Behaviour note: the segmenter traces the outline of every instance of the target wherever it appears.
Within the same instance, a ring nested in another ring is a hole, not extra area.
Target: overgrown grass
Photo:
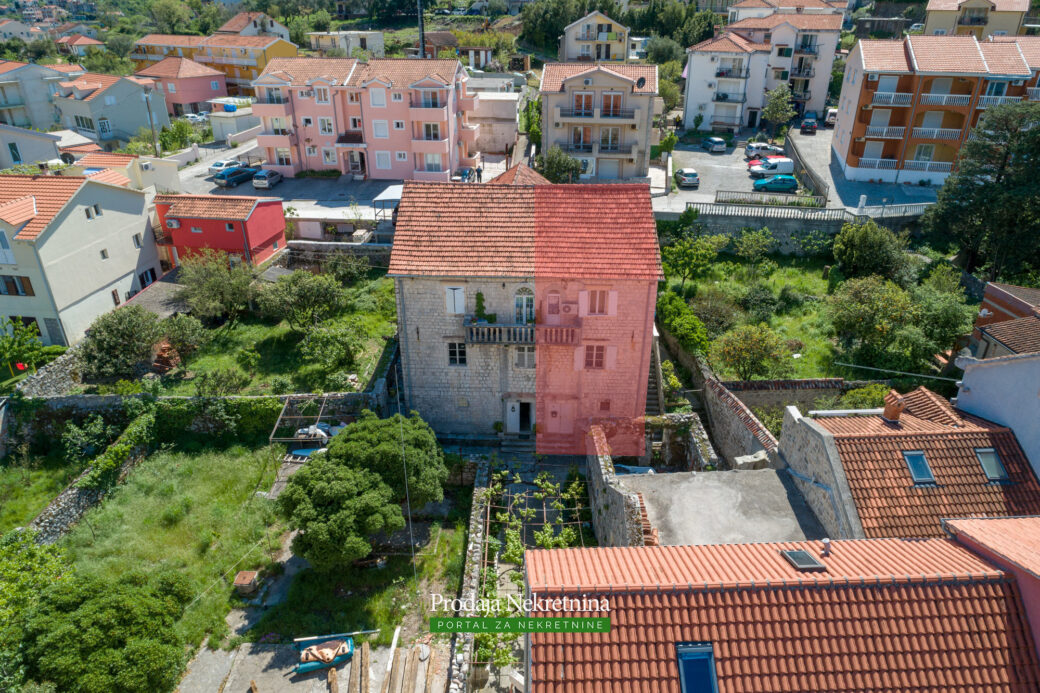
[[[25,526],[57,496],[85,467],[85,462],[68,462],[60,452],[56,450],[48,457],[28,456],[23,463],[16,454],[8,455],[0,467],[0,535],[16,527]]]
[[[165,450],[150,456],[133,471],[125,485],[118,487],[102,505],[90,510],[63,542],[77,570],[96,575],[116,575],[135,570],[148,572],[170,568],[188,578],[199,600],[189,607],[176,628],[182,642],[197,646],[208,632],[221,637],[226,631],[225,616],[231,607],[230,588],[236,571],[262,568],[270,564],[269,552],[278,550],[277,531],[269,531],[275,520],[273,504],[254,494],[270,488],[278,465],[276,449],[268,447],[250,449],[236,446],[225,450],[207,450],[193,454]]]

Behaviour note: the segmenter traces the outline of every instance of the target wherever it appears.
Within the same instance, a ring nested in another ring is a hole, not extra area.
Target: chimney
[[[884,397],[885,406],[881,417],[886,421],[892,423],[898,423],[899,418],[905,407],[905,400],[898,392],[892,390]]]
[[[821,540],[822,546],[821,557],[826,557],[830,555],[831,545],[831,540],[825,537]]]
[[[49,166],[48,162],[44,161],[37,162],[40,174],[44,175],[48,175],[50,174],[49,170]]]

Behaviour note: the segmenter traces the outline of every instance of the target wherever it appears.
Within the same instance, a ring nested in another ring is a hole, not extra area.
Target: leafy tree
[[[659,150],[662,152],[671,153],[674,149],[678,142],[678,137],[674,132],[670,132],[661,139],[659,146]]]
[[[894,280],[906,263],[906,241],[888,229],[880,226],[872,219],[862,224],[846,223],[833,242],[833,254],[843,273],[848,276],[857,277],[876,275]]]
[[[937,263],[922,282],[922,286],[939,292],[952,293],[962,293],[960,282],[960,271],[949,264],[945,263]]]
[[[353,561],[366,556],[371,552],[370,538],[378,533],[389,534],[404,527],[404,519],[400,507],[394,501],[390,487],[373,471],[344,464],[331,456],[331,451],[313,459],[292,476],[278,499],[279,508],[292,528],[300,530],[293,540],[292,550],[307,559],[315,569],[322,572],[349,569]]]
[[[138,305],[131,304],[100,316],[92,323],[80,349],[79,358],[85,372],[93,377],[104,377],[133,376],[136,365],[148,360],[152,355],[152,347],[162,336],[157,316]]]
[[[525,110],[526,131],[528,134],[529,141],[535,143],[540,149],[541,145],[541,99],[535,99],[527,103]]]
[[[250,376],[235,367],[228,367],[200,373],[194,378],[194,387],[196,396],[203,397],[224,397],[241,392],[250,382]]]
[[[656,313],[660,322],[676,339],[685,350],[690,353],[703,353],[707,350],[709,342],[705,326],[680,296],[672,291],[660,292],[657,300]]]
[[[29,368],[35,370],[35,366],[43,360],[43,347],[40,337],[39,326],[34,322],[25,325],[19,316],[0,321],[0,362],[7,365],[14,363],[23,363]]]
[[[288,275],[280,277],[275,283],[265,286],[258,295],[258,302],[262,311],[271,317],[284,319],[293,331],[304,332],[329,319],[342,310],[345,298],[343,290],[335,278],[327,274],[315,274],[301,269]]]
[[[287,22],[285,24],[290,34],[290,41],[298,45],[308,45],[306,34],[310,30],[310,26],[305,17],[299,16],[295,16]]]
[[[932,284],[915,287],[911,292],[911,296],[920,316],[919,324],[926,337],[936,345],[939,351],[945,351],[953,347],[960,337],[968,334],[971,330],[975,310],[966,304],[965,295],[959,288],[953,291],[946,291],[933,288],[939,281]]]
[[[578,178],[581,173],[581,163],[575,158],[568,155],[557,145],[553,145],[547,152],[536,157],[536,167],[540,174],[553,183],[566,183],[577,182]]]
[[[762,112],[762,119],[770,123],[774,134],[778,126],[788,122],[795,116],[796,112],[792,105],[790,88],[786,83],[782,83],[769,92],[767,103]]]
[[[956,168],[939,191],[937,204],[928,210],[922,221],[927,231],[951,235],[959,242],[966,269],[970,272],[981,266],[990,280],[1016,272],[1025,263],[1037,264],[1040,254],[1035,240],[1040,234],[1040,197],[1036,193],[1036,164],[1040,157],[1040,102],[1019,102],[986,109],[971,138],[961,146]]]
[[[840,400],[841,407],[848,409],[862,409],[879,408],[884,406],[884,398],[890,390],[889,386],[881,383],[875,383],[863,387],[850,390],[843,394]]]
[[[508,7],[505,0],[489,0],[487,7],[487,14],[492,17],[502,16],[508,13]]]
[[[681,286],[685,287],[686,280],[700,274],[711,266],[720,251],[728,245],[729,239],[726,235],[718,235],[682,238],[670,245],[662,247],[661,252],[666,271],[669,275],[679,277],[681,281]]]
[[[669,38],[660,36],[654,36],[648,40],[646,46],[647,58],[649,62],[660,64],[667,63],[673,61],[680,61],[684,58],[682,45]]]
[[[681,38],[676,37],[682,46],[693,46],[712,37],[715,32],[715,27],[719,22],[717,15],[708,9],[694,13],[683,22]],[[688,15],[690,10],[695,5],[690,5],[687,11]]]
[[[910,320],[916,320],[915,310],[908,293],[895,284],[878,276],[871,276],[865,278],[851,279],[841,284],[829,300],[830,317],[839,340],[846,347],[858,344],[879,346],[890,340],[893,333]]]
[[[429,425],[414,412],[408,417],[397,414],[387,419],[379,419],[373,412],[365,411],[359,418],[329,442],[327,456],[338,463],[375,472],[391,487],[394,502],[403,502],[409,496],[413,508],[423,507],[426,503],[440,501],[443,497],[442,485],[447,476],[447,469],[444,463],[443,454]],[[408,471],[406,494],[404,468],[405,461]]]
[[[163,127],[158,136],[158,138],[161,148],[165,151],[174,151],[186,148],[191,144],[192,137],[195,132],[191,124],[185,120],[178,119],[171,122],[168,127]]]
[[[837,103],[840,97],[840,93],[844,78],[845,65],[846,63],[844,59],[836,57],[833,62],[831,76],[828,87],[828,100]]]
[[[109,52],[119,57],[124,58],[130,54],[133,48],[135,41],[134,36],[122,33],[110,32],[104,37],[105,46]]]
[[[310,15],[310,23],[313,31],[324,32],[329,31],[331,24],[332,18],[329,12],[325,9],[320,9]]]
[[[457,58],[456,49],[450,48],[441,48],[437,53],[437,59],[444,60],[452,60]]]
[[[26,623],[25,650],[33,678],[54,682],[60,690],[72,693],[93,693],[97,691],[116,691],[148,693],[172,689],[178,680],[184,652],[175,626],[192,594],[185,578],[174,574],[163,574],[150,581],[135,573],[112,579],[85,575],[59,581],[44,591]]]
[[[88,49],[86,56],[79,61],[87,71],[99,73],[118,75],[128,75],[134,72],[134,64],[128,59],[119,55],[93,47]]]
[[[227,317],[231,324],[247,306],[252,297],[253,270],[243,262],[232,266],[226,253],[205,249],[183,258],[177,281],[181,286],[180,296],[187,303],[193,315],[203,319],[218,319]]]
[[[741,380],[751,380],[755,377],[782,377],[789,368],[789,354],[781,336],[764,324],[740,326],[720,337],[716,342],[714,348],[716,358],[725,366],[736,373]]]
[[[85,460],[99,454],[119,433],[118,427],[108,425],[100,414],[96,414],[84,422],[83,427],[77,426],[72,420],[67,423],[62,434],[62,447],[65,453],[65,457],[70,460]]]
[[[333,276],[344,286],[348,286],[365,277],[371,266],[368,258],[347,252],[338,252],[328,255],[322,266],[323,271]]]
[[[184,3],[177,0],[156,0],[150,4],[149,10],[151,17],[157,28],[157,32],[163,34],[172,34],[183,33],[189,25],[191,18],[190,8]]]
[[[226,9],[226,6],[221,3],[214,3],[210,2],[204,3],[200,2],[197,8],[193,6],[195,18],[192,24],[194,31],[201,35],[209,35],[215,33],[228,19],[229,13]]]
[[[46,38],[41,38],[30,41],[25,48],[25,57],[32,61],[42,63],[45,59],[57,57],[58,53],[57,45],[53,40]]]
[[[757,274],[757,268],[759,264],[776,246],[776,240],[767,226],[757,230],[747,228],[743,229],[740,236],[733,241],[736,254],[747,262],[750,276],[754,278]]]
[[[199,319],[191,315],[183,314],[177,314],[163,321],[161,326],[167,340],[180,357],[184,359],[208,340],[208,334]]]
[[[658,88],[660,96],[664,102],[665,112],[670,111],[676,108],[681,101],[681,94],[678,87],[674,82],[659,80]]]
[[[362,350],[364,333],[363,327],[358,319],[352,318],[344,322],[327,324],[311,330],[300,344],[300,354],[304,359],[321,365],[324,370],[330,371],[353,366],[357,354]]]

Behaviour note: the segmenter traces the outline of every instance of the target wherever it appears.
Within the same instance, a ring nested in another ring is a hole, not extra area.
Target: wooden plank
[[[419,657],[418,646],[413,646],[408,654],[407,661],[402,679],[402,688],[401,693],[414,693],[418,671]]]
[[[398,648],[394,651],[395,655],[392,669],[388,678],[388,684],[387,693],[400,693],[402,689],[402,681],[405,668],[406,652],[403,648]]]
[[[396,655],[398,650],[392,649],[390,653],[390,657],[385,674],[380,689],[380,693],[388,693],[390,689],[391,674],[397,659]]]
[[[335,667],[330,667],[328,671],[328,693],[339,693],[338,676]]]
[[[424,693],[433,693],[433,681],[436,659],[436,652],[432,645],[430,647],[430,654],[426,663],[426,674],[424,688]]]
[[[250,689],[251,693],[259,693],[259,689],[256,683],[255,684],[255,680],[251,680],[250,683]]]
[[[370,646],[367,641],[362,644],[361,653],[362,654],[358,693],[370,693]]]

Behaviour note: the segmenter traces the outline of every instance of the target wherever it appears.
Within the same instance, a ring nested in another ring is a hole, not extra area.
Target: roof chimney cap
[[[821,541],[822,545],[821,557],[826,557],[830,555],[831,545],[831,540],[825,536]]]
[[[901,414],[905,408],[905,398],[893,389],[884,398],[885,406],[881,417],[886,421],[892,423],[898,423]]]

